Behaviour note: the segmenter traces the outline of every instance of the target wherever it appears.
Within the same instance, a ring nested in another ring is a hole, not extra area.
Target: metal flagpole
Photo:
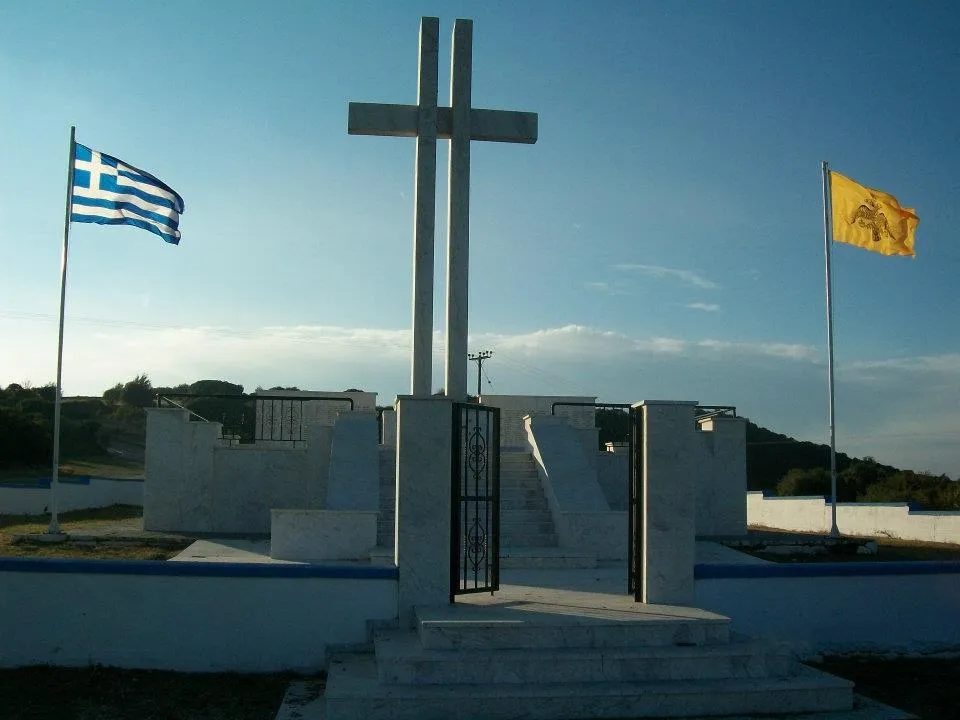
[[[839,530],[837,524],[837,482],[836,459],[835,424],[834,356],[833,313],[832,302],[831,244],[830,239],[832,227],[832,212],[828,163],[823,160],[822,167],[825,268],[828,344],[828,383],[829,405],[830,447],[831,505],[831,536],[839,536]]]
[[[60,432],[62,389],[62,365],[66,283],[69,233],[74,172],[75,144],[75,126],[71,126],[70,133],[68,172],[61,268],[61,283],[58,346],[55,402],[54,409],[53,452],[50,505],[51,518],[48,528],[48,534],[60,534],[58,518],[58,503]]]

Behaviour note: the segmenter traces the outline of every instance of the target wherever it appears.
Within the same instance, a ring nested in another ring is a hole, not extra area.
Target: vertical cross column
[[[453,400],[464,400],[467,394],[468,280],[469,248],[469,191],[470,175],[472,44],[472,20],[457,19],[454,26],[451,77],[450,100],[452,119],[448,179],[448,223],[445,388],[446,395]]]
[[[421,20],[419,57],[416,159],[414,213],[413,279],[411,394],[415,397],[429,397],[431,393],[432,374],[435,210],[438,78],[439,19],[425,16]]]

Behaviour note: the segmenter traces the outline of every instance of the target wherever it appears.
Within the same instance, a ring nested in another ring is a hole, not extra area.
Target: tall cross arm
[[[417,137],[419,108],[415,105],[364,103],[350,102],[348,110],[348,133],[356,135],[373,135],[407,137]],[[538,113],[472,108],[470,117],[471,140],[533,144],[538,140]],[[452,131],[452,110],[447,107],[439,107],[437,111],[437,138],[450,139]]]

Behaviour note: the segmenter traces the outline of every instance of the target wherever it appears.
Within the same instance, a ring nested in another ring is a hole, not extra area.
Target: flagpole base
[[[64,533],[60,528],[51,526],[46,532],[35,536],[41,542],[55,544],[65,542],[68,540],[68,534]]]

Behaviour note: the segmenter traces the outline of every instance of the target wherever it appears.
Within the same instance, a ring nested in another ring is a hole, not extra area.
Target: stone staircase
[[[557,547],[558,543],[553,521],[531,455],[525,452],[502,452],[500,462],[501,509],[500,515],[501,543],[502,548]]]
[[[417,608],[414,630],[381,630],[374,635],[374,652],[332,656],[328,670],[324,712],[326,720],[403,720],[463,720],[676,717],[847,712],[853,707],[852,683],[799,665],[787,650],[731,634],[727,617],[687,607],[639,605],[627,597],[569,591],[511,587],[494,596],[476,595],[452,605]]]
[[[500,556],[502,568],[588,568],[596,566],[596,556],[559,547],[557,535],[547,501],[531,454],[526,451],[502,451],[500,456],[501,520]]]
[[[500,459],[501,509],[501,524],[500,555],[502,568],[590,568],[596,566],[596,557],[592,554],[558,547],[558,539],[546,499],[532,457],[528,451],[501,451]],[[395,510],[395,448],[382,445],[379,450],[380,484],[380,511],[377,530],[377,547],[371,551],[371,559],[376,562],[392,562],[392,556]]]
[[[395,498],[396,456],[396,451],[394,447],[380,445],[379,450],[379,469],[380,489],[379,514],[377,528],[377,547],[381,549],[392,549],[394,545]]]

